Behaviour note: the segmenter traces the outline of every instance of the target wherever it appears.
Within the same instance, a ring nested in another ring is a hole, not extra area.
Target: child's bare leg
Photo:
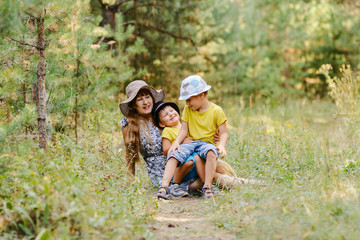
[[[168,187],[177,167],[178,161],[176,159],[172,157],[167,162],[165,168],[162,182],[162,186],[164,186]]]
[[[206,157],[205,172],[205,176],[204,187],[211,187],[212,182],[215,174],[216,164],[216,160],[217,158],[214,152],[212,151],[208,151]]]
[[[196,171],[197,171],[199,177],[204,184],[205,181],[205,163],[204,159],[200,158],[200,156],[199,155],[195,155],[194,157],[196,161],[195,162]]]
[[[187,161],[189,162],[185,162],[182,166],[176,168],[173,181],[175,183],[180,183],[185,176],[189,173],[192,168],[193,164],[193,161]],[[165,173],[164,174],[165,176]]]

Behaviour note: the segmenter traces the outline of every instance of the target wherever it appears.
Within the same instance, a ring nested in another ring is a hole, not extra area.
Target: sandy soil
[[[200,197],[189,197],[185,198],[175,198],[171,200],[159,200],[159,206],[157,214],[153,217],[154,221],[153,225],[151,227],[156,239],[212,239],[216,240],[229,239],[235,239],[234,235],[217,226],[215,221],[209,217],[208,211],[212,211],[213,203],[213,199],[207,199],[205,200]]]

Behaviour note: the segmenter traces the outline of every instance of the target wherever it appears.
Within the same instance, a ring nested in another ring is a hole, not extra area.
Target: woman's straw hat
[[[146,89],[150,91],[154,99],[154,103],[158,102],[163,100],[165,96],[163,90],[156,90],[147,84],[145,81],[141,80],[136,80],[132,82],[127,85],[126,90],[126,95],[129,98],[119,104],[120,109],[124,116],[127,116],[129,113],[129,109],[131,108],[130,104],[133,99],[135,99],[135,98],[140,90],[141,89]]]

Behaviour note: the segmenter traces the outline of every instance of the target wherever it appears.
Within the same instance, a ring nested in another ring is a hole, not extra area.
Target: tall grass
[[[358,95],[354,94],[352,99],[338,91],[334,101],[342,97],[341,103],[336,105],[328,101],[313,102],[307,101],[291,101],[284,105],[275,107],[265,106],[240,111],[229,109],[231,132],[228,146],[229,152],[228,159],[232,166],[236,166],[238,174],[242,177],[263,179],[267,182],[267,186],[256,186],[244,185],[218,198],[212,213],[213,220],[218,226],[234,233],[238,238],[251,239],[358,239],[360,228],[359,194],[360,186],[358,181],[360,166],[358,144],[359,135],[357,130],[359,125],[351,118],[338,117],[346,108],[341,104],[348,101],[355,101],[351,108],[353,113],[357,111]],[[336,88],[342,84],[347,85],[344,78],[337,80]],[[357,90],[360,85],[356,84]]]
[[[357,239],[360,231],[359,190],[359,139],[357,108],[347,108],[337,102],[337,98],[349,99],[338,92],[337,96],[333,95],[335,103],[328,101],[290,100],[282,105],[274,106],[265,104],[254,107],[246,107],[235,99],[235,104],[222,104],[227,115],[230,136],[227,148],[228,154],[226,159],[240,177],[259,179],[267,182],[266,186],[244,185],[217,196],[212,204],[208,201],[200,202],[199,207],[222,230],[233,234],[234,238],[255,239]],[[2,141],[7,144],[0,151],[0,239],[20,239],[151,239],[156,238],[151,231],[151,217],[156,211],[158,202],[151,198],[152,187],[143,165],[137,168],[136,178],[130,179],[125,173],[124,152],[121,147],[122,141],[119,110],[114,103],[104,103],[84,116],[77,146],[71,134],[55,134],[47,152],[38,149],[37,142],[30,139],[18,140],[15,127]],[[334,87],[345,84],[345,78],[338,78]],[[349,100],[357,102],[357,94],[353,94],[354,98]]]
[[[17,141],[9,141],[1,154],[0,195],[1,199],[0,212],[0,238],[10,239],[14,238],[35,239],[119,239],[148,238],[152,236],[146,225],[147,220],[156,210],[156,201],[150,199],[146,191],[148,180],[143,172],[139,171],[140,177],[129,179],[125,174],[124,156],[120,147],[121,136],[118,111],[112,111],[101,109],[90,112],[84,122],[80,140],[77,146],[73,138],[63,134],[55,134],[47,152],[43,152],[37,148],[37,143],[31,140]]]

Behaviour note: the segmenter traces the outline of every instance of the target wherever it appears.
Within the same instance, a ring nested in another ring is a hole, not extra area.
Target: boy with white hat
[[[179,100],[186,100],[186,105],[183,111],[182,118],[182,123],[180,131],[176,139],[171,146],[168,152],[167,160],[176,160],[181,163],[185,161],[190,154],[197,152],[199,156],[206,160],[205,171],[205,180],[202,192],[204,198],[211,197],[215,194],[210,187],[214,177],[216,166],[216,161],[219,155],[220,154],[223,159],[226,155],[226,151],[225,146],[228,139],[228,135],[226,127],[226,123],[227,119],[221,107],[209,101],[207,97],[207,92],[211,87],[198,75],[191,75],[182,81]],[[219,130],[220,138],[218,145],[215,148],[213,137],[217,130]],[[194,142],[187,144],[180,144],[186,136],[188,136],[195,140]]]

